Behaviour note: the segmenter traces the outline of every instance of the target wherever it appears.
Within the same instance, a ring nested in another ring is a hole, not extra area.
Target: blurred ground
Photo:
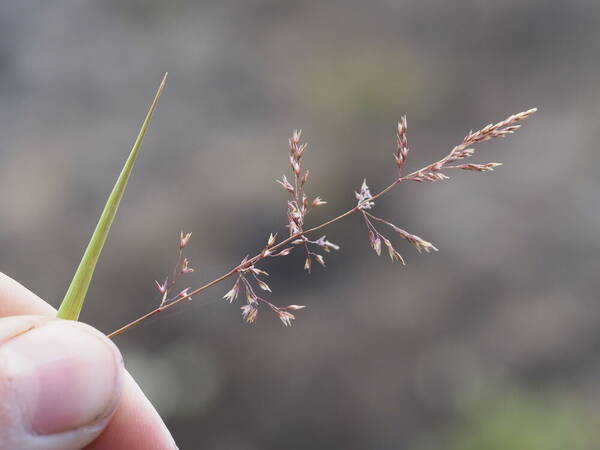
[[[82,319],[108,332],[154,307],[153,281],[170,270],[180,229],[194,232],[190,250],[195,286],[216,276],[262,245],[269,231],[283,231],[286,194],[272,181],[287,169],[287,136],[299,126],[311,146],[306,161],[312,172],[307,190],[330,201],[312,220],[328,217],[353,205],[353,192],[365,176],[374,191],[393,177],[394,126],[401,114],[408,114],[410,155],[407,167],[415,169],[444,155],[467,131],[536,105],[541,109],[513,138],[481,145],[478,162],[501,161],[506,165],[491,174],[460,173],[447,183],[408,185],[378,204],[380,214],[437,245],[440,253],[418,256],[409,246],[400,246],[409,265],[402,268],[372,254],[360,220],[353,218],[327,229],[327,236],[343,248],[328,259],[328,268],[305,276],[299,256],[269,266],[276,302],[308,304],[291,330],[264,313],[255,326],[242,325],[238,307],[219,300],[230,284],[220,286],[175,311],[117,338],[128,366],[167,421],[181,448],[244,450],[289,448],[505,450],[599,449],[600,345],[600,239],[598,117],[600,112],[599,3],[586,1],[315,1],[234,0],[221,2],[115,0],[95,2],[1,2],[0,13],[0,267],[57,307],[163,72],[170,71],[168,84],[93,283]]]

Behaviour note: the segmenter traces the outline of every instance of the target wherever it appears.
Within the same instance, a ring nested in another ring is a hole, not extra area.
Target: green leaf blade
[[[78,267],[58,311],[57,317],[63,319],[78,320],[94,271],[126,187],[145,135],[165,85],[167,74],[166,72],[152,102],[127,160],[110,194]]]

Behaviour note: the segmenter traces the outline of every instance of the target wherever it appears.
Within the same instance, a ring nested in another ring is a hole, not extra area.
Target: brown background
[[[238,306],[219,301],[229,282],[117,339],[127,364],[167,422],[182,448],[249,449],[585,449],[598,448],[600,308],[599,126],[600,107],[599,4],[588,1],[289,1],[246,0],[213,2],[116,0],[112,1],[1,2],[0,11],[0,267],[57,307],[163,71],[170,71],[169,82],[93,282],[82,319],[107,332],[151,309],[156,303],[153,281],[170,270],[180,229],[194,232],[189,254],[196,273],[188,279],[192,287],[216,277],[262,244],[270,231],[283,231],[286,194],[272,181],[287,169],[287,140],[292,128],[301,127],[311,147],[305,161],[312,171],[307,191],[331,202],[312,217],[313,224],[353,205],[353,193],[365,176],[374,191],[386,185],[393,175],[394,126],[401,114],[408,114],[410,155],[407,167],[415,169],[440,157],[468,131],[535,105],[541,110],[516,136],[481,146],[477,162],[500,161],[506,165],[491,174],[457,173],[446,183],[407,185],[378,203],[378,213],[435,244],[441,252],[420,256],[406,244],[398,245],[409,264],[404,268],[374,255],[357,216],[331,227],[325,234],[343,249],[328,258],[328,267],[306,276],[299,255],[268,263],[274,302],[307,304],[292,329],[284,329],[272,315],[262,312],[255,327],[242,324]]]

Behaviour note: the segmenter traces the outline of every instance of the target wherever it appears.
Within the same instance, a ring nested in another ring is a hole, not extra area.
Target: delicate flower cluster
[[[505,120],[494,125],[489,125],[476,132],[470,132],[458,146],[454,147],[446,157],[403,178],[402,173],[409,151],[407,136],[407,117],[402,117],[397,127],[396,149],[393,155],[396,163],[397,177],[394,183],[387,189],[374,196],[364,179],[359,191],[355,193],[357,204],[354,210],[360,212],[367,228],[370,245],[379,256],[384,245],[392,261],[400,261],[404,266],[405,262],[402,256],[394,247],[390,239],[375,226],[375,222],[385,225],[420,252],[439,251],[432,243],[410,233],[388,221],[376,216],[370,212],[375,206],[375,199],[389,189],[403,181],[435,181],[449,178],[440,171],[444,169],[456,168],[471,171],[490,171],[501,164],[497,163],[477,164],[472,163],[456,165],[450,164],[473,155],[474,151],[470,146],[497,137],[503,137],[514,132],[520,126],[513,124],[535,113],[535,109],[511,116]],[[316,246],[326,251],[339,250],[339,246],[327,240],[325,236],[313,241],[306,236],[305,219],[311,208],[327,203],[317,196],[311,203],[303,190],[308,178],[308,170],[303,172],[301,161],[308,145],[300,143],[300,131],[295,131],[289,141],[289,155],[293,178],[291,183],[285,175],[276,181],[290,194],[291,198],[287,204],[287,215],[290,238],[274,247],[288,242],[292,245],[304,247],[306,254],[304,268],[310,272],[313,259],[325,267],[325,262],[323,256],[310,250],[310,246]],[[266,245],[259,255],[251,259],[245,258],[237,268],[237,279],[232,289],[225,294],[224,298],[230,302],[237,298],[242,288],[245,290],[246,304],[241,307],[243,318],[250,323],[255,322],[260,304],[265,304],[276,313],[285,326],[290,326],[295,316],[288,311],[305,308],[304,306],[292,305],[282,308],[257,295],[255,289],[256,285],[260,290],[271,292],[270,288],[259,276],[269,276],[266,272],[256,267],[256,263],[266,257],[284,256],[290,253],[293,247],[288,247],[275,254],[271,253],[277,237],[271,234]]]
[[[372,195],[368,186],[365,178],[361,186],[360,192],[355,192],[355,195],[358,201],[357,205],[357,209],[362,210],[370,209],[374,207],[375,203],[371,201]]]
[[[363,218],[367,227],[370,244],[377,254],[381,255],[381,242],[383,242],[388,249],[388,253],[392,261],[400,261],[404,266],[405,262],[401,255],[395,250],[390,240],[377,230],[372,221],[377,221],[386,225],[394,230],[400,237],[408,242],[416,248],[418,252],[424,251],[428,253],[431,251],[438,251],[438,249],[431,243],[413,234],[411,234],[389,222],[374,215],[366,211],[362,211]]]
[[[406,240],[416,248],[420,253],[423,249],[426,253],[432,250],[437,251],[438,249],[429,242],[415,235],[411,234],[389,222],[374,215],[366,210],[371,209],[375,206],[365,179],[364,179],[360,193],[355,192],[358,202],[356,208],[360,211],[367,228],[370,245],[378,255],[381,255],[382,243],[387,247],[388,253],[392,261],[400,261],[404,266],[405,262],[400,254],[393,246],[390,240],[379,231],[372,222],[377,221],[391,227],[401,238]]]
[[[170,292],[179,276],[194,271],[189,266],[188,258],[183,258],[183,251],[192,234],[180,234],[179,256],[172,276],[161,283],[155,282],[162,297],[160,306],[154,310],[111,333],[111,337],[121,333],[162,311],[175,305],[231,277],[237,277],[234,285],[223,297],[233,303],[243,289],[247,300],[241,308],[242,316],[246,322],[255,323],[260,304],[265,304],[275,313],[285,326],[290,326],[295,316],[290,312],[305,308],[300,305],[277,306],[256,294],[257,290],[271,292],[270,286],[261,278],[269,275],[256,264],[268,257],[286,256],[297,246],[303,247],[306,254],[304,268],[310,272],[313,260],[325,267],[324,257],[310,249],[317,247],[326,252],[338,250],[339,246],[329,241],[323,236],[316,240],[311,240],[306,236],[356,212],[360,213],[366,225],[371,246],[379,256],[384,244],[392,261],[405,262],[389,239],[376,228],[375,221],[390,228],[420,252],[438,251],[433,244],[371,213],[377,199],[404,181],[437,181],[449,178],[442,171],[446,169],[457,169],[482,172],[490,171],[499,166],[499,163],[478,164],[474,163],[455,163],[470,157],[474,154],[473,145],[498,137],[505,137],[520,128],[516,123],[527,118],[535,112],[535,108],[510,116],[502,122],[489,125],[476,132],[469,132],[460,144],[454,147],[447,156],[404,177],[402,173],[409,152],[406,117],[402,117],[397,127],[396,149],[393,155],[396,163],[397,174],[393,182],[379,193],[372,194],[365,180],[356,194],[357,204],[352,209],[309,229],[305,229],[305,218],[311,209],[326,203],[320,196],[310,201],[304,190],[310,171],[303,171],[302,162],[307,146],[300,143],[300,132],[295,130],[289,141],[289,159],[292,170],[293,180],[289,182],[285,175],[277,181],[290,195],[291,199],[287,203],[287,217],[289,236],[276,244],[277,238],[273,233],[269,237],[267,243],[256,256],[244,258],[241,263],[222,276],[194,290],[184,289],[175,296],[170,296]]]
[[[239,296],[241,289],[245,290],[246,304],[241,307],[242,312],[242,316],[246,322],[251,323],[255,322],[258,314],[259,307],[261,303],[268,305],[271,310],[276,313],[278,317],[285,326],[291,326],[291,321],[296,317],[288,311],[300,310],[306,306],[296,305],[289,305],[285,307],[278,307],[266,299],[256,294],[255,285],[263,291],[272,292],[267,283],[258,276],[270,276],[267,272],[256,267],[252,261],[245,257],[238,266],[237,271],[237,278],[232,288],[222,297],[231,303]],[[287,256],[294,247],[288,247],[277,253],[273,253],[270,249],[275,243],[276,239],[276,235],[271,234],[266,245],[257,260],[267,257]]]
[[[187,294],[191,288],[186,288],[180,291],[177,295],[173,296],[170,295],[180,276],[184,274],[193,273],[194,269],[189,266],[189,260],[182,255],[191,237],[192,233],[183,233],[183,230],[180,234],[178,258],[172,272],[171,278],[166,277],[162,284],[155,280],[155,284],[161,296],[159,308],[162,308],[176,300],[183,297],[192,298]]]
[[[397,132],[397,141],[396,150],[394,154],[394,158],[396,162],[397,168],[397,176],[398,180],[401,177],[402,169],[406,160],[409,151],[407,139],[406,135],[407,127],[407,119],[404,115],[398,123]]]
[[[309,249],[311,244],[318,246],[328,252],[333,249],[337,251],[340,247],[325,240],[325,236],[317,241],[310,241],[304,234],[304,224],[305,218],[312,208],[317,207],[328,203],[318,196],[310,202],[304,191],[304,187],[308,179],[309,173],[308,169],[302,174],[302,158],[307,148],[307,143],[300,143],[301,131],[295,129],[289,141],[289,158],[294,180],[292,185],[284,174],[281,179],[275,180],[290,194],[291,198],[287,204],[287,215],[288,223],[287,227],[291,236],[299,235],[299,238],[294,240],[292,244],[304,247],[306,255],[304,269],[311,272],[313,257],[320,265],[325,266],[325,262],[323,256]]]
[[[401,180],[422,181],[436,181],[448,179],[448,176],[441,172],[444,169],[458,169],[483,172],[492,170],[501,163],[448,165],[457,161],[470,157],[474,154],[474,150],[470,146],[487,141],[493,138],[504,137],[513,133],[521,127],[515,123],[527,118],[538,110],[534,108],[529,110],[516,114],[510,116],[506,119],[495,124],[490,124],[476,132],[470,131],[460,144],[454,147],[448,155],[440,160],[419,170]]]

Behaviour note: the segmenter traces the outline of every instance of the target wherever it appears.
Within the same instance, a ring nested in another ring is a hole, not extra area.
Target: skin
[[[133,450],[137,449],[152,450],[177,449],[176,445],[164,423],[150,402],[133,379],[123,368],[118,350],[103,334],[84,324],[55,320],[56,310],[22,285],[4,274],[0,273],[0,355],[5,341],[22,332],[30,333],[31,326],[22,325],[29,322],[42,329],[59,330],[65,327],[77,327],[76,333],[89,333],[101,340],[102,344],[112,349],[105,352],[114,352],[118,374],[113,392],[107,393],[115,399],[110,404],[110,411],[101,418],[93,418],[89,424],[57,435],[27,437],[30,443],[27,448],[83,448],[94,450]],[[20,442],[22,430],[12,424],[10,417],[10,408],[6,408],[9,412],[0,413],[0,449],[8,448],[6,442]],[[0,401],[11,398],[11,383],[3,382],[0,388]],[[95,439],[87,445],[82,447],[73,442],[87,441],[97,435]],[[90,439],[76,435],[87,431]],[[52,447],[49,441],[45,443],[44,439],[55,439]],[[86,383],[93,383],[95,378],[90,376]],[[65,439],[63,444],[56,444],[61,439]],[[0,373],[2,361],[0,356]]]

